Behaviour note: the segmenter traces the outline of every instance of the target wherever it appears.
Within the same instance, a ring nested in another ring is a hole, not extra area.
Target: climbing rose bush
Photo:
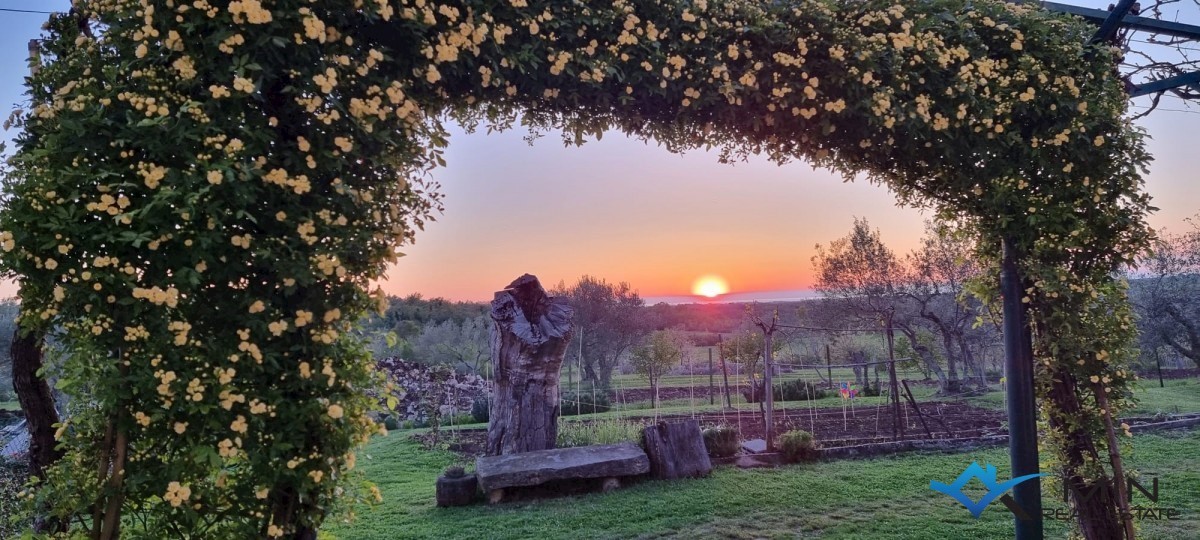
[[[997,0],[866,1],[636,0],[233,0],[76,0],[78,16],[53,17],[30,86],[31,109],[16,117],[21,129],[0,219],[0,264],[21,286],[22,326],[53,330],[67,351],[53,365],[77,405],[60,434],[67,452],[37,496],[100,537],[115,531],[113,516],[129,515],[125,535],[248,537],[308,533],[348,501],[371,497],[350,478],[356,447],[377,430],[366,417],[371,363],[347,330],[377,300],[370,286],[440,203],[425,174],[442,162],[446,116],[471,126],[561,128],[568,143],[613,129],[659,141],[671,151],[716,146],[727,160],[760,153],[780,163],[799,159],[890,186],[900,200],[954,219],[985,248],[980,257],[996,266],[1001,239],[1020,253],[1049,456],[1076,487],[1107,477],[1118,462],[1111,420],[1129,401],[1132,326],[1123,288],[1112,273],[1147,248],[1149,199],[1140,189],[1147,160],[1141,133],[1123,118],[1127,101],[1109,46],[1084,46],[1093,30],[1076,20]],[[1115,506],[1080,511],[1083,526],[1118,527]],[[976,289],[986,299],[996,299],[994,279]]]

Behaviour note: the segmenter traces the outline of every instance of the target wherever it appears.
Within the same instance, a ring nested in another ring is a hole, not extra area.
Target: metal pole
[[[894,315],[889,312],[887,319],[886,334],[889,360],[888,364],[890,384],[890,391],[892,396],[894,421],[893,419],[893,435],[894,439],[899,440],[905,436],[905,427],[902,423],[898,380],[895,368],[894,345],[894,336],[892,320]]]
[[[827,343],[825,346],[825,354],[827,365],[827,373],[829,388],[832,389],[834,388],[834,384],[831,371],[831,361],[830,348]]]
[[[1013,478],[1039,473],[1033,367],[1032,339],[1023,302],[1023,288],[1018,266],[1018,253],[1007,237],[1002,243],[1003,255],[1000,278],[1003,301],[1003,336],[1005,348],[1007,387],[1007,407],[1009,427],[1009,451]],[[1017,506],[1024,510],[1030,519],[1014,519],[1016,540],[1042,540],[1043,530],[1040,479],[1034,478],[1017,485],[1013,490],[1013,497]]]
[[[726,408],[732,409],[731,396],[730,398],[727,366],[723,357],[723,335],[718,334],[718,346],[719,360],[722,368],[723,380],[723,386],[726,404]]]
[[[775,448],[774,444],[773,405],[772,368],[772,344],[774,327],[769,329],[764,328],[763,354],[764,362],[764,399],[766,404],[766,408],[764,413],[766,445],[768,452],[772,452]]]
[[[709,377],[709,389],[710,405],[715,404],[715,398],[713,366],[713,360],[712,349],[711,345],[708,349]]]

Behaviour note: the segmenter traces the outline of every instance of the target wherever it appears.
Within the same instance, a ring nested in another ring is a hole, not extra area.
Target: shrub
[[[486,397],[475,398],[472,404],[471,415],[476,423],[488,423],[490,420],[490,399]]]
[[[738,449],[739,443],[737,430],[731,426],[725,425],[718,425],[704,429],[702,433],[705,446],[709,456],[716,458],[728,457],[734,455]]]
[[[472,424],[476,423],[476,421],[473,414],[460,414],[452,417],[446,424],[456,426],[468,424]]]
[[[773,385],[773,398],[778,401],[799,401],[813,399],[821,399],[828,395],[826,390],[818,387],[814,382],[801,379],[796,379],[777,385]]]
[[[857,395],[865,397],[880,396],[882,391],[882,383],[876,383],[873,387],[869,383],[859,390]]]
[[[559,448],[609,444],[614,444],[627,441],[641,444],[642,423],[624,420],[604,420],[592,422],[563,421],[560,417],[556,444]]]
[[[808,462],[815,461],[818,455],[816,442],[811,433],[801,430],[793,430],[785,433],[779,439],[780,447],[785,459],[789,462]]]
[[[394,416],[388,416],[383,420],[384,427],[390,431],[400,430],[401,424],[399,420]]]
[[[587,389],[582,389],[578,392],[566,392],[561,395],[560,415],[567,416],[608,412],[612,406],[608,393],[598,389],[594,391]]]

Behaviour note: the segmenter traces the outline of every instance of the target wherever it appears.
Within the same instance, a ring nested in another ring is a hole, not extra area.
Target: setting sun
[[[729,289],[726,281],[722,277],[711,275],[699,277],[694,283],[693,288],[694,294],[711,298],[727,293]]]

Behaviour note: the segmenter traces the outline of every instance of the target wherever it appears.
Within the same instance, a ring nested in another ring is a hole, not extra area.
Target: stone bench
[[[640,447],[632,443],[611,444],[546,450],[476,458],[476,473],[480,487],[487,495],[490,504],[500,503],[504,496],[504,489],[535,486],[565,480],[602,479],[604,492],[620,487],[620,478],[645,474],[650,470],[649,457]]]

